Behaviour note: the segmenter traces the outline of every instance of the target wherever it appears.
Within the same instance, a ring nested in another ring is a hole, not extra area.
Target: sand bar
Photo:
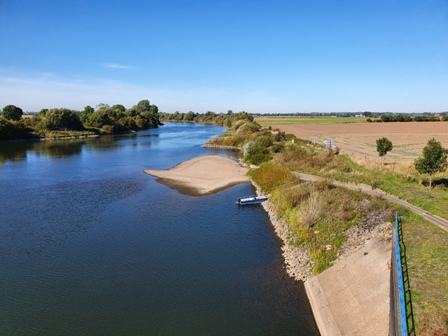
[[[248,168],[242,166],[236,161],[222,156],[214,155],[209,156],[204,156],[192,159],[184,162],[167,170],[144,170],[145,173],[157,177],[159,182],[176,189],[183,193],[191,195],[207,195],[237,184],[251,181],[246,175]]]

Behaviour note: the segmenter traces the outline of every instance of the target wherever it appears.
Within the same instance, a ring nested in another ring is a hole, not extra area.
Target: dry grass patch
[[[317,274],[330,267],[339,254],[340,250],[347,238],[346,231],[350,228],[364,222],[369,213],[380,210],[389,213],[389,205],[381,199],[362,194],[362,193],[334,187],[325,181],[313,183],[305,183],[289,187],[280,187],[274,190],[271,195],[271,201],[279,214],[284,217],[294,236],[297,245],[306,248],[314,264],[313,272]]]

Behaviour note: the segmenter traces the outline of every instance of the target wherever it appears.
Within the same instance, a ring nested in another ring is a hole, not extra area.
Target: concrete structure
[[[335,336],[340,335],[361,336],[387,336],[389,332],[390,290],[390,276],[391,242],[377,236],[359,249],[348,256],[335,262],[334,266],[329,269],[305,282],[305,288],[311,304],[316,321],[322,336]]]

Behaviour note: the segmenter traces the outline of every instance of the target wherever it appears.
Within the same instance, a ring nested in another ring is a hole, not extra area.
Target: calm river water
[[[221,127],[192,124],[169,123],[160,128],[128,135],[79,140],[9,143],[0,143],[0,335],[304,335],[318,335],[317,330],[302,284],[293,281],[286,275],[280,249],[281,243],[275,235],[266,213],[260,206],[238,207],[234,201],[239,197],[255,194],[249,182],[206,196],[187,196],[156,182],[155,178],[143,173],[143,169],[167,169],[181,162],[201,155],[216,154],[233,157],[231,152],[209,150],[201,147],[211,136],[225,132]]]

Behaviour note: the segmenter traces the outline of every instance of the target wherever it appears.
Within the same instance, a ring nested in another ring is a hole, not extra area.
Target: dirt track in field
[[[284,132],[293,134],[299,138],[305,139],[321,143],[326,139],[330,139],[334,140],[335,145],[340,148],[341,153],[349,155],[354,158],[363,160],[376,161],[380,161],[376,148],[376,140],[383,137],[387,138],[392,142],[394,147],[392,151],[388,153],[386,157],[387,161],[412,161],[420,156],[423,148],[430,139],[434,138],[441,143],[444,148],[448,148],[448,122],[407,122],[395,123],[356,123],[333,125],[272,125],[273,129],[277,128]]]

